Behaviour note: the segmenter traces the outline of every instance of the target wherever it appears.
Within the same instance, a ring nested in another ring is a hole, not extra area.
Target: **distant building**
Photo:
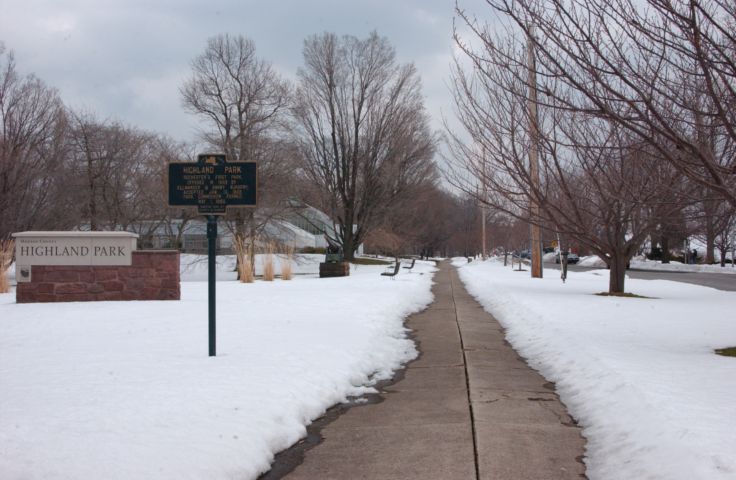
[[[325,235],[335,236],[333,223],[327,214],[306,204],[292,200],[291,210],[282,218],[268,220],[257,242],[264,244],[270,240],[285,246],[289,246],[298,251],[305,249],[326,248],[328,244]],[[166,222],[160,221],[148,221],[136,222],[128,226],[126,230],[139,234],[138,249],[172,249],[177,248],[186,253],[206,253],[208,246],[206,220],[201,217],[189,220],[175,219]],[[221,220],[218,227],[217,248],[218,254],[233,254],[233,235]],[[81,225],[79,230],[88,230],[90,225]],[[362,244],[357,252],[362,254]]]

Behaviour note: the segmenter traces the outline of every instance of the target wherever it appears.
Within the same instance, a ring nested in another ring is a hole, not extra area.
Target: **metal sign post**
[[[168,202],[170,206],[196,207],[199,214],[207,216],[208,262],[208,320],[209,356],[216,356],[216,261],[217,215],[224,215],[228,207],[255,207],[257,203],[257,165],[253,162],[227,162],[225,154],[200,154],[196,163],[170,163],[168,171]]]
[[[213,215],[207,215],[208,261],[208,320],[209,356],[216,356],[216,251],[217,229],[217,216]]]

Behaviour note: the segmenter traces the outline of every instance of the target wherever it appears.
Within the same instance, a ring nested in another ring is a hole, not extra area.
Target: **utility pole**
[[[482,162],[483,168],[481,181],[483,186],[482,191],[481,213],[482,219],[482,259],[485,260],[488,258],[487,254],[486,227],[486,221],[487,209],[486,202],[487,198],[486,183],[486,176],[485,147],[482,150]]]
[[[481,207],[482,221],[482,259],[485,260],[487,259],[486,240],[486,208],[485,204]]]
[[[528,111],[530,126],[530,138],[531,142],[529,154],[530,173],[532,185],[532,191],[530,195],[531,255],[531,278],[542,278],[543,274],[542,265],[541,234],[539,223],[539,207],[534,192],[539,190],[539,176],[538,153],[539,132],[537,106],[536,66],[533,42],[533,27],[529,27],[528,40],[528,86],[529,90]]]

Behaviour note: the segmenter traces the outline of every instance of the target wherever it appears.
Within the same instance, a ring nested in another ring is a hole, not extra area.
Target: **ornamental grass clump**
[[[274,258],[274,246],[273,242],[267,242],[266,248],[263,260],[263,281],[273,281],[275,277]]]
[[[294,255],[294,250],[293,246],[288,246],[285,248],[285,252],[281,261],[281,280],[291,280],[293,276],[292,263]]]
[[[237,259],[237,267],[239,279],[241,283],[253,283],[254,279],[254,270],[252,260],[252,246],[246,244],[245,237],[241,235],[236,235],[235,240],[233,245],[234,247]]]
[[[8,293],[10,290],[10,283],[7,274],[13,259],[14,242],[11,238],[7,240],[0,240],[0,293]]]

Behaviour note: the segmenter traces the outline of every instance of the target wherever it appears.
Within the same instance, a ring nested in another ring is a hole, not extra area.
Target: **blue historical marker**
[[[168,202],[170,206],[196,207],[199,214],[207,216],[208,261],[209,356],[216,356],[216,279],[215,275],[216,259],[217,215],[224,215],[228,207],[255,207],[257,203],[257,166],[255,162],[227,162],[225,154],[199,154],[197,163],[169,163]]]

